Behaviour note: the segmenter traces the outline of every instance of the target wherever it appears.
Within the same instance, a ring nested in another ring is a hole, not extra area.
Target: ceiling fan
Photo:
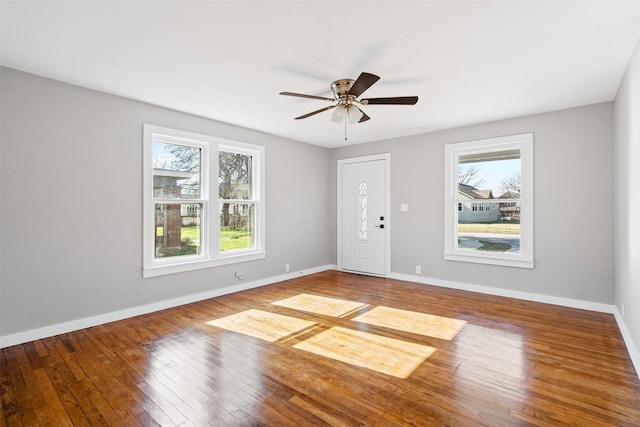
[[[345,140],[347,140],[346,130],[348,122],[352,124],[364,122],[371,118],[359,108],[357,104],[362,105],[415,105],[418,100],[417,96],[370,98],[358,99],[364,92],[380,79],[380,77],[363,71],[356,80],[348,79],[343,79],[337,80],[331,83],[332,98],[288,92],[281,92],[280,95],[299,97],[328,101],[334,103],[333,105],[311,112],[295,118],[297,120],[306,118],[328,110],[335,109],[332,115],[332,121],[339,123],[344,122],[345,128]]]

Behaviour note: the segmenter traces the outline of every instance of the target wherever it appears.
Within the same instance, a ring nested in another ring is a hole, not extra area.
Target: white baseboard
[[[235,285],[200,293],[131,308],[75,320],[4,336],[0,336],[0,349],[24,343],[57,335],[129,318],[187,304],[271,284],[328,270],[334,270],[336,265],[325,265],[281,275]]]
[[[448,288],[511,298],[575,308],[613,314],[614,305],[565,298],[512,290],[472,284],[435,279],[403,274],[392,273],[387,277],[395,279]]]
[[[640,379],[640,353],[632,340],[631,335],[627,327],[623,317],[616,306],[613,306],[614,308],[613,312],[620,331],[622,335],[635,370]]]

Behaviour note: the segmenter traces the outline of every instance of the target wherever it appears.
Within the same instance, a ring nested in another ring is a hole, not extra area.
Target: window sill
[[[246,253],[235,255],[226,255],[223,257],[213,260],[209,259],[205,260],[200,260],[188,261],[172,264],[158,265],[147,267],[143,269],[143,278],[147,278],[202,269],[238,263],[252,261],[266,258],[266,251],[258,252]]]
[[[512,267],[534,269],[534,262],[533,258],[518,256],[497,256],[493,255],[462,252],[444,252],[444,260],[476,263]]]

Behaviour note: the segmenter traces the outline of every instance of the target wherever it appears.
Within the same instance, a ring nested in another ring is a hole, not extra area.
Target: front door
[[[338,252],[341,262],[341,269],[379,275],[387,275],[387,262],[388,214],[387,175],[388,155],[338,161],[339,181],[339,233]]]

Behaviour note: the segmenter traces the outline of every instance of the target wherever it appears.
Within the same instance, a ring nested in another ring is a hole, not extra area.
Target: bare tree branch
[[[468,166],[459,166],[458,171],[458,183],[468,185],[477,188],[485,183],[485,179],[479,176],[480,170],[477,166],[470,165]]]
[[[501,188],[504,193],[510,193],[517,197],[519,197],[521,193],[521,176],[519,172],[514,172],[513,174],[501,182]]]
[[[171,162],[171,168],[172,170],[188,172],[200,172],[200,150],[199,148],[183,145],[173,144],[169,144],[167,151],[173,155]]]

